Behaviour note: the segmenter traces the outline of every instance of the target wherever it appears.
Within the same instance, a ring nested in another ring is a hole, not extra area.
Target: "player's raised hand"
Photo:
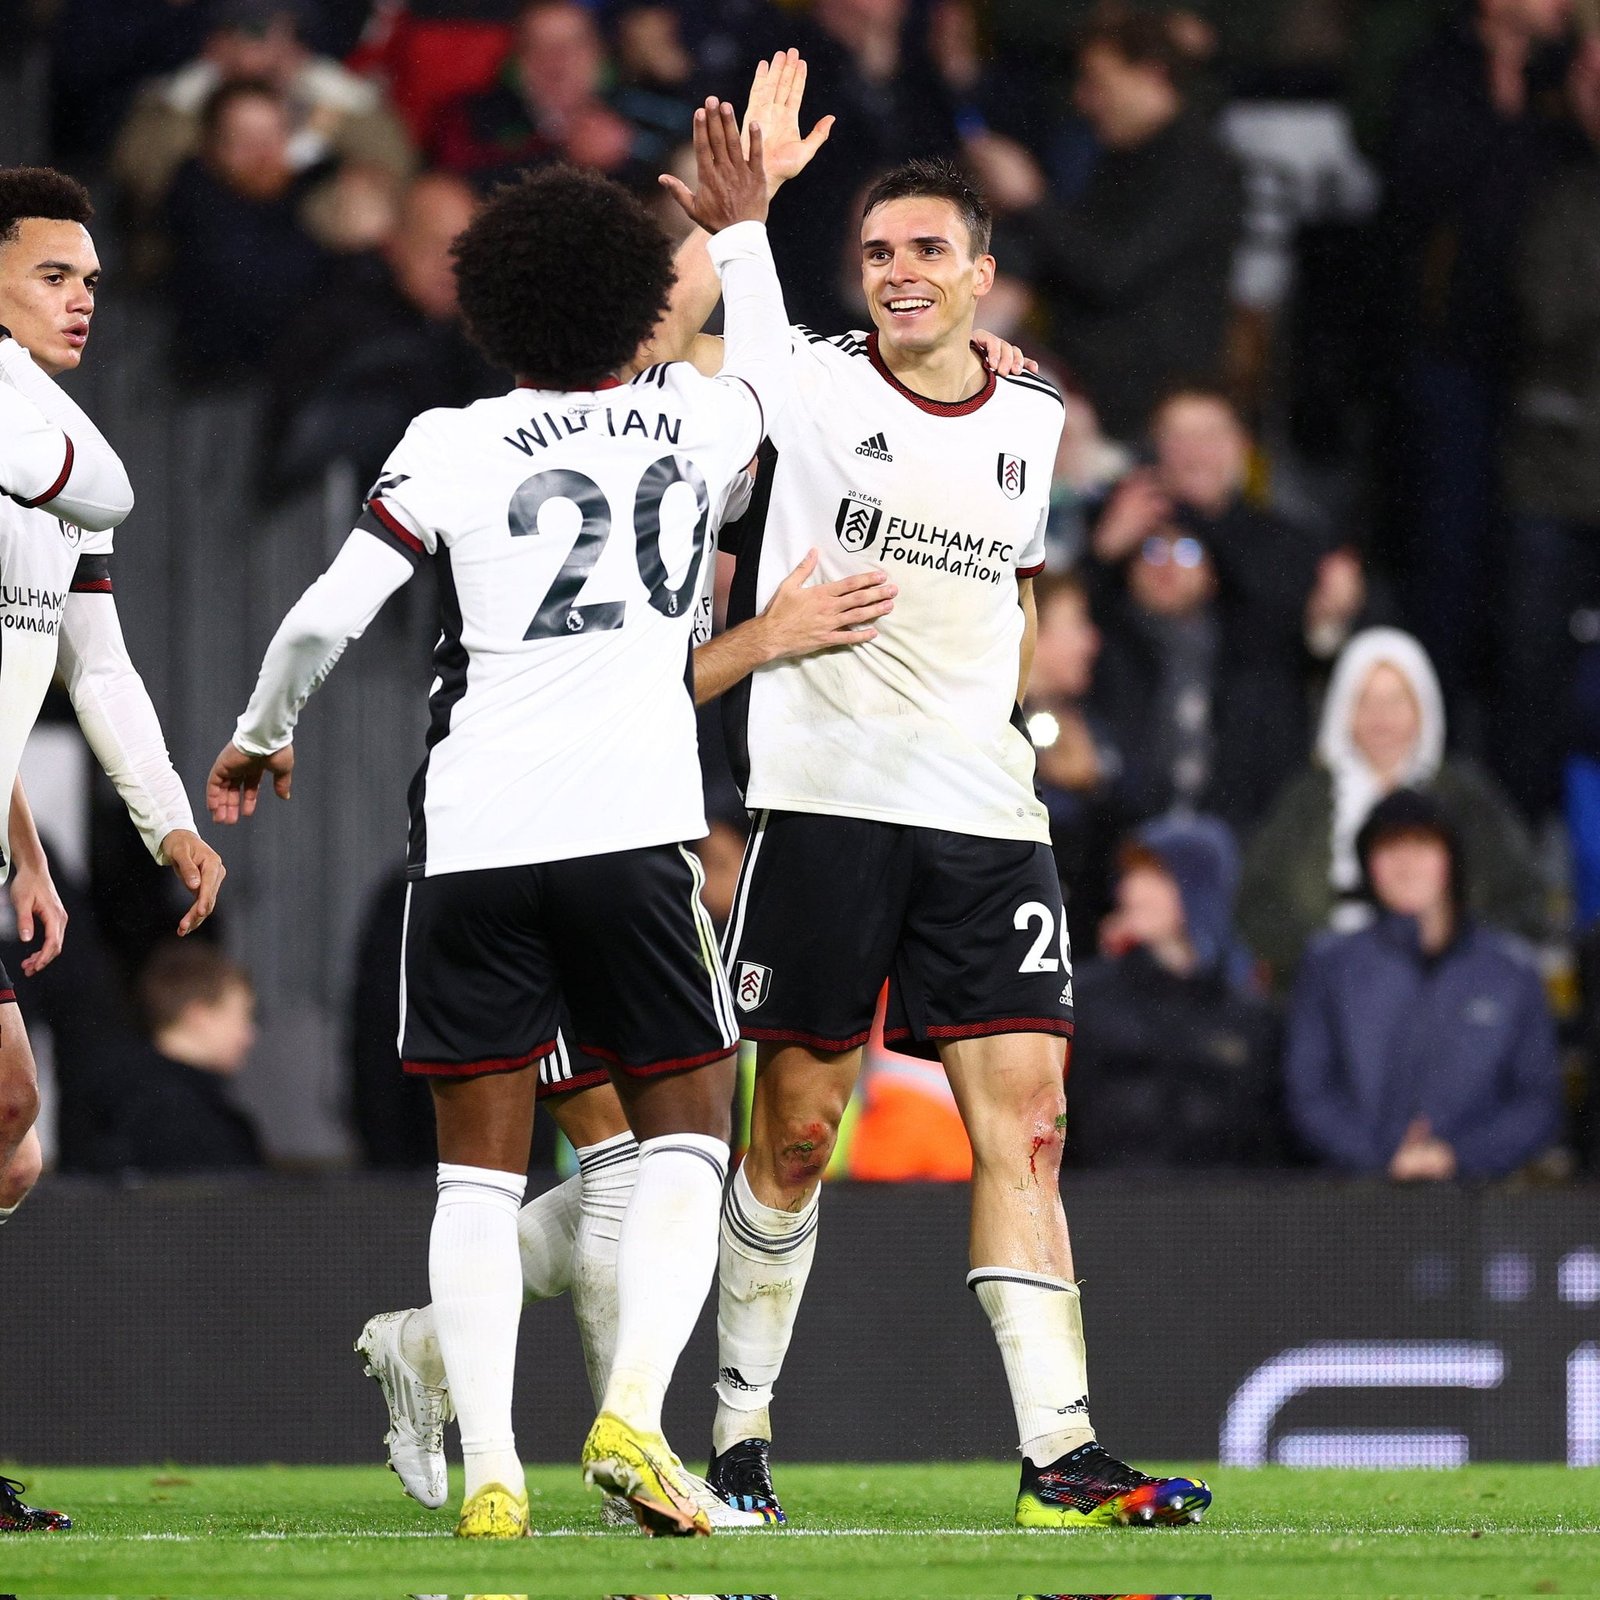
[[[973,332],[971,341],[981,350],[985,364],[992,371],[1003,376],[1016,376],[1024,372],[1038,373],[1039,369],[1038,361],[1025,356],[1020,348],[1004,340],[997,335],[980,329]]]
[[[878,636],[872,624],[891,610],[898,588],[878,569],[819,585],[806,584],[818,564],[818,552],[813,548],[781,583],[759,618],[771,659],[797,658],[829,648],[864,644]]]
[[[212,913],[226,870],[218,853],[190,829],[174,829],[162,841],[162,850],[180,880],[193,897],[193,904],[180,921],[177,932],[180,937],[186,936],[200,926]]]
[[[831,114],[820,118],[808,136],[801,136],[799,119],[809,68],[798,50],[793,48],[775,53],[770,63],[764,60],[756,68],[745,113],[744,132],[747,139],[752,124],[758,124],[762,130],[769,195],[806,168],[830,135],[836,119]]]
[[[206,805],[213,822],[231,825],[254,813],[264,773],[272,774],[274,790],[281,800],[290,800],[294,757],[292,744],[265,756],[254,756],[243,751],[230,741],[214,761],[206,782]]]
[[[693,193],[675,176],[662,174],[660,181],[691,219],[712,234],[746,220],[764,221],[767,215],[768,197],[762,130],[758,123],[750,124],[748,152],[743,145],[732,105],[712,97],[694,115],[694,139],[698,189]]]
[[[62,951],[68,914],[57,892],[47,867],[42,861],[36,867],[19,861],[15,863],[10,889],[18,940],[26,945],[33,940],[37,923],[41,939],[41,948],[23,958],[20,968],[26,976],[33,977],[50,965]]]

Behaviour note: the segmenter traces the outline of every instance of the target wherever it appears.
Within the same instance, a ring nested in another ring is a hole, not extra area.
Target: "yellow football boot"
[[[703,1536],[712,1533],[709,1514],[697,1504],[687,1473],[660,1434],[642,1434],[613,1413],[601,1412],[583,1445],[581,1460],[585,1482],[626,1499],[641,1529],[649,1536]]]
[[[527,1537],[531,1535],[527,1494],[514,1495],[502,1485],[492,1483],[482,1487],[463,1504],[456,1531],[458,1538],[501,1539]]]

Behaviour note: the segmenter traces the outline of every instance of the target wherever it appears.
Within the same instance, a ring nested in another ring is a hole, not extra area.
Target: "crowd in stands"
[[[739,100],[755,60],[793,43],[810,62],[807,115],[839,118],[815,166],[775,204],[770,227],[793,318],[829,332],[866,325],[850,249],[859,196],[878,171],[913,154],[962,159],[994,207],[999,275],[982,320],[1035,355],[1066,401],[1026,713],[1064,884],[1077,966],[1069,1148],[1081,1167],[1310,1166],[1408,1180],[1566,1174],[1600,1164],[1590,1133],[1600,1092],[1600,5],[1593,0],[1190,0],[75,0],[36,7],[52,59],[55,157],[98,179],[125,267],[170,308],[172,369],[195,392],[252,384],[266,395],[261,497],[292,494],[341,459],[367,482],[416,410],[464,403],[501,385],[458,329],[448,246],[486,189],[520,168],[562,160],[605,171],[654,198],[658,173],[682,167],[690,109],[708,91]],[[374,1165],[431,1160],[423,1101],[405,1102],[377,1016],[390,1010],[394,886],[375,901],[354,1010],[356,1123]],[[875,1049],[857,1129],[859,1176],[960,1176],[959,1126],[921,1065]],[[190,1116],[227,1118],[219,1067],[174,1047],[170,1005],[141,1071]],[[714,885],[736,869],[740,819],[714,736],[704,739],[716,827],[704,849]],[[247,979],[218,979],[230,1016],[212,1030],[247,1048]],[[80,1163],[138,1163],[143,1133]],[[243,1127],[226,1148],[257,1158]]]

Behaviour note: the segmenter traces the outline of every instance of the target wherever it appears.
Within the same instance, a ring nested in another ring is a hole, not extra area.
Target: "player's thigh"
[[[614,1076],[615,1086],[635,1135],[641,1142],[687,1132],[731,1143],[732,1102],[736,1085],[736,1055],[730,1052],[701,1065],[667,1074],[631,1075],[618,1071]]]
[[[819,1055],[856,1051],[868,1038],[879,991],[893,961],[911,885],[913,829],[864,819],[795,812],[759,813],[746,851],[725,946],[742,1036],[760,1043],[803,1046]]]
[[[1050,847],[1026,841],[996,840],[935,830],[918,830],[917,873],[891,989],[885,1041],[924,1053],[947,1042],[1007,1034],[1045,1034],[1065,1043],[1072,1033],[1073,1003],[1070,950],[1059,880]]]
[[[554,1051],[561,1014],[561,996],[538,866],[515,866],[421,878],[408,885],[403,946],[401,1054],[405,1071],[435,1079],[465,1079],[518,1071]]]
[[[632,1078],[684,1072],[721,1059],[737,1048],[737,1027],[712,923],[698,895],[703,873],[696,858],[682,845],[661,845],[549,864],[550,910],[561,986],[572,1021],[572,1043],[585,1054]]]
[[[530,1156],[537,1086],[536,1073],[531,1065],[512,1070],[465,1077],[432,1076],[429,1081],[435,1105],[439,1158],[443,1162],[519,1174],[526,1172]]]

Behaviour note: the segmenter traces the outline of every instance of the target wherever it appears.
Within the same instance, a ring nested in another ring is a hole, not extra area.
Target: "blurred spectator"
[[[1531,951],[1465,914],[1463,885],[1471,860],[1440,804],[1412,790],[1397,790],[1374,807],[1356,842],[1366,886],[1378,909],[1378,921],[1360,932],[1326,935],[1309,949],[1294,992],[1285,1060],[1285,1098],[1295,1132],[1323,1163],[1351,1172],[1385,1174],[1396,1181],[1505,1176],[1547,1151],[1561,1133],[1562,1087],[1554,1027]]]
[[[663,165],[672,151],[690,138],[694,105],[696,64],[683,39],[679,9],[663,0],[634,0],[617,8],[613,23],[616,82],[611,97],[614,108],[639,130],[635,154],[642,161]]]
[[[414,416],[434,406],[460,406],[509,386],[510,376],[495,374],[466,338],[459,324],[450,245],[471,219],[475,201],[469,186],[453,175],[434,173],[413,180],[381,247],[337,262],[324,289],[292,319],[275,345],[270,366],[272,385],[264,472],[270,491],[283,493],[304,484],[338,458],[353,462],[361,487],[370,483]]]
[[[1385,195],[1377,265],[1381,286],[1392,302],[1387,353],[1396,370],[1398,411],[1392,424],[1397,530],[1405,545],[1408,615],[1434,662],[1453,710],[1478,705],[1491,603],[1488,586],[1500,442],[1516,318],[1512,284],[1515,250],[1530,199],[1558,151],[1549,104],[1562,72],[1560,44],[1572,0],[1472,0],[1411,59],[1400,81],[1384,163]]]
[[[1341,656],[1330,682],[1312,764],[1284,790],[1247,851],[1239,907],[1240,926],[1253,952],[1268,964],[1275,986],[1286,989],[1310,940],[1324,928],[1358,926],[1369,914],[1355,838],[1377,801],[1399,787],[1417,788],[1430,794],[1465,844],[1465,911],[1536,940],[1547,931],[1544,888],[1530,838],[1508,799],[1489,776],[1469,760],[1445,756],[1444,704],[1432,665],[1415,639],[1396,630],[1376,627],[1354,636]]]
[[[834,132],[813,161],[803,181],[784,187],[769,220],[775,254],[782,268],[790,319],[830,332],[859,324],[848,307],[855,304],[859,266],[857,194],[880,172],[910,157],[952,154],[958,148],[954,114],[947,91],[928,56],[925,29],[917,28],[910,0],[816,0],[807,15],[785,17],[787,31],[809,65],[805,123],[830,112],[839,118]],[[841,249],[852,264],[848,273],[841,271]]]
[[[1174,522],[1156,522],[1127,559],[1114,566],[1097,563],[1091,568],[1093,611],[1102,633],[1102,648],[1090,703],[1124,757],[1124,791],[1134,816],[1150,816],[1175,807],[1198,808],[1212,783],[1215,755],[1213,720],[1218,652],[1215,570],[1203,545]]]
[[[1024,707],[1028,731],[1037,751],[1037,783],[1050,818],[1052,844],[1065,895],[1073,948],[1082,953],[1094,949],[1097,928],[1109,905],[1109,866],[1124,820],[1119,781],[1123,759],[1105,731],[1086,709],[1102,638],[1091,617],[1087,592],[1080,577],[1043,575],[1034,582],[1037,633]]]
[[[418,148],[430,147],[440,113],[455,99],[490,87],[513,45],[513,23],[522,0],[376,0],[349,64],[352,70],[380,81]]]
[[[1236,409],[1221,391],[1186,386],[1169,394],[1154,411],[1149,427],[1156,458],[1152,470],[1130,474],[1112,495],[1094,532],[1093,549],[1099,561],[1123,561],[1164,526],[1175,525],[1203,545],[1216,576],[1217,651],[1214,694],[1215,763],[1204,792],[1206,805],[1242,831],[1257,821],[1302,759],[1308,743],[1304,672],[1308,607],[1318,586],[1318,547],[1308,534],[1244,497],[1251,442]]]
[[[139,995],[150,1039],[133,1057],[106,1063],[91,1091],[98,1109],[99,1131],[88,1170],[166,1174],[259,1168],[264,1161],[252,1121],[234,1102],[227,1083],[243,1069],[255,1039],[255,995],[247,972],[210,945],[190,941],[165,945],[152,956],[140,978]]]
[[[198,56],[175,73],[147,84],[139,95],[113,152],[113,173],[140,220],[154,217],[179,167],[200,148],[202,108],[221,85],[250,81],[269,84],[283,96],[291,131],[287,154],[293,168],[303,171],[330,157],[373,165],[403,181],[413,169],[413,153],[406,131],[383,101],[380,90],[331,59],[314,55],[300,39],[296,6],[280,0],[218,0],[210,9],[210,26]]]
[[[1064,425],[1054,466],[1047,526],[1046,559],[1050,572],[1064,572],[1079,564],[1087,543],[1088,522],[1104,503],[1108,491],[1128,473],[1134,459],[1128,449],[1103,434],[1091,403],[1081,394],[1063,386]]]
[[[520,169],[562,160],[651,186],[670,147],[658,137],[638,129],[613,106],[606,92],[609,67],[604,43],[593,15],[577,0],[529,0],[520,9],[515,23],[513,48],[495,85],[458,99],[441,112],[431,145],[437,164],[483,187],[513,177]]]
[[[1181,77],[1185,63],[1164,18],[1131,11],[1089,28],[1079,53],[1075,100],[1103,148],[1081,201],[1063,208],[1047,198],[1045,178],[1027,151],[998,135],[985,133],[967,139],[967,151],[999,211],[1012,213],[1010,226],[1024,243],[1025,261],[1013,264],[1036,282],[1050,313],[1054,345],[1113,437],[1134,439],[1163,390],[1178,380],[1215,381],[1223,366],[1233,248],[1239,236],[1242,201],[1238,172],[1203,116],[1188,104]]]
[[[1279,1036],[1271,1008],[1245,991],[1241,979],[1246,966],[1230,923],[1239,855],[1228,828],[1214,817],[1174,817],[1145,825],[1120,855],[1115,906],[1101,933],[1101,957],[1080,967],[1075,982],[1077,1025],[1071,1056],[1068,1141],[1070,1157],[1085,1165],[1157,1167],[1264,1164],[1277,1158],[1281,1142],[1275,1130],[1273,1086]]]
[[[1511,515],[1501,597],[1503,628],[1495,766],[1515,798],[1535,817],[1553,810],[1560,796],[1561,764],[1571,735],[1569,694],[1581,641],[1574,628],[1600,598],[1600,35],[1590,35],[1579,45],[1568,72],[1567,97],[1576,135],[1565,161],[1534,204],[1518,254],[1515,284],[1520,324],[1517,383],[1509,417],[1505,486]]]
[[[296,170],[289,157],[289,117],[282,96],[268,85],[248,82],[224,85],[208,100],[202,114],[200,154],[181,167],[167,199],[166,218],[171,258],[165,289],[176,316],[175,362],[180,376],[195,385],[237,378],[261,365],[290,314],[309,299],[325,271],[325,253],[302,224],[302,204],[325,172]]]

